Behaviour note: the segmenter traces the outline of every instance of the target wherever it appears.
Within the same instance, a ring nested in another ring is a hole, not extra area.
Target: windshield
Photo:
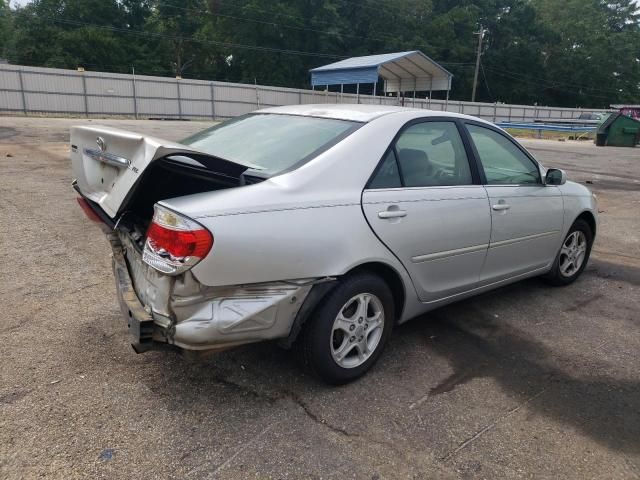
[[[349,121],[303,116],[272,114],[249,114],[220,124],[189,137],[179,142],[193,148],[221,158],[245,165],[269,175],[273,175],[298,166],[313,158],[326,149],[340,141],[359,127],[362,123]]]

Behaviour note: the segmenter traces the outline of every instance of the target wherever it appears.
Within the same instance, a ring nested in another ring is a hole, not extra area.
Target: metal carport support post
[[[413,96],[412,107],[415,107],[416,93],[417,84],[417,80],[415,76],[414,79],[414,83]]]
[[[430,79],[429,96],[429,100],[428,104],[430,110],[431,108],[432,95],[433,81],[433,75],[430,75]]]

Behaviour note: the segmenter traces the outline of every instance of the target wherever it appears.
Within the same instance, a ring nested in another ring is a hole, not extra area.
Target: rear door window
[[[473,183],[469,163],[461,137],[454,122],[427,121],[411,125],[402,131],[370,185],[371,188],[384,188],[379,185],[388,185],[390,181],[397,185],[398,176],[403,187],[425,187],[440,186],[469,185]],[[395,168],[392,160],[396,161]]]

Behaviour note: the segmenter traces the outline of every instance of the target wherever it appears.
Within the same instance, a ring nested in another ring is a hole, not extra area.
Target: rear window
[[[360,122],[302,116],[274,114],[251,114],[227,121],[189,137],[179,142],[193,148],[221,158],[245,165],[271,176],[299,166],[313,158],[323,151],[339,142],[362,125]]]

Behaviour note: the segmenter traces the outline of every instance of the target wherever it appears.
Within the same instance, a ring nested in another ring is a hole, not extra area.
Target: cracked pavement
[[[234,479],[261,478],[366,479],[403,478],[473,479],[496,478],[640,478],[640,149],[597,148],[589,142],[522,141],[546,165],[567,169],[570,179],[589,183],[600,199],[601,223],[591,262],[580,280],[567,288],[552,288],[533,278],[442,309],[396,328],[384,355],[367,377],[341,388],[325,387],[299,370],[294,356],[270,343],[247,346],[190,362],[173,353],[155,352],[137,355],[132,351],[116,300],[107,241],[96,226],[84,218],[70,186],[71,174],[68,156],[68,127],[89,120],[0,117],[0,261],[4,269],[0,278],[2,365],[0,372],[0,478],[207,478]],[[176,140],[201,129],[209,123],[118,120],[90,120],[94,124],[106,124]]]

